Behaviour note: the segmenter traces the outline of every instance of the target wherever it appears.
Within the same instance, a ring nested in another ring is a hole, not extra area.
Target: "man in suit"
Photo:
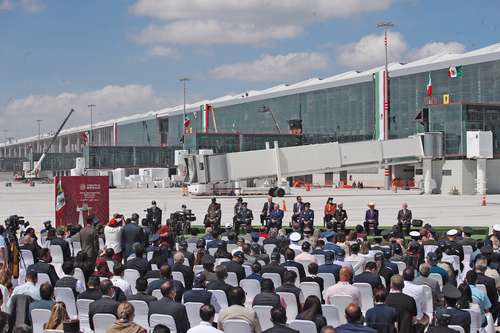
[[[354,275],[353,282],[356,283],[369,283],[374,291],[377,288],[382,286],[381,278],[377,273],[377,265],[375,262],[369,261],[371,262],[366,263],[364,272],[358,275]]]
[[[119,303],[113,299],[114,294],[114,290],[112,282],[107,279],[100,282],[100,289],[103,296],[99,299],[89,304],[89,321],[91,330],[94,330],[94,326],[93,319],[94,315],[98,313],[106,313],[111,314],[115,316],[117,315],[117,310]]]
[[[194,273],[192,269],[188,266],[184,265],[184,262],[185,258],[182,252],[176,252],[174,256],[174,264],[172,268],[172,271],[174,271],[182,273],[185,285],[185,287],[187,290],[191,289],[193,285]]]
[[[180,302],[185,289],[181,282],[176,280],[173,280],[170,266],[167,264],[165,264],[160,267],[160,278],[149,283],[147,289],[147,293],[151,295],[153,290],[160,289],[161,285],[166,281],[172,281],[176,290],[176,301]]]
[[[215,270],[216,280],[214,280],[210,281],[207,285],[207,290],[223,290],[226,294],[227,297],[229,297],[229,292],[232,286],[228,284],[224,281],[227,277],[227,270],[225,266],[221,265],[220,265],[215,268]]]
[[[88,281],[86,290],[78,295],[76,299],[86,299],[97,300],[101,298],[102,294],[100,290],[100,281],[99,277],[94,276],[90,276]]]
[[[324,282],[322,278],[317,276],[319,268],[318,264],[314,262],[312,262],[308,264],[308,271],[309,275],[308,275],[304,278],[303,282],[313,282],[317,283],[320,289],[321,296],[323,294],[324,286]]]
[[[306,228],[304,227],[309,227],[313,228],[314,224],[314,210],[310,209],[310,204],[311,203],[307,202],[304,205],[304,209],[300,214],[299,221],[302,229]]]
[[[296,252],[289,248],[285,251],[285,257],[286,261],[279,266],[285,267],[294,267],[298,269],[300,280],[302,282],[306,275],[305,270],[303,265],[295,261],[295,253]]]
[[[461,264],[464,259],[464,254],[462,245],[458,243],[457,238],[458,234],[458,230],[454,229],[450,229],[446,234],[449,242],[447,248],[446,253],[450,255],[458,255]]]
[[[62,270],[65,275],[56,281],[55,287],[63,287],[70,288],[73,292],[76,297],[81,292],[85,291],[85,287],[83,283],[79,280],[73,277],[74,271],[73,261],[65,261],[62,265]]]
[[[202,303],[207,305],[211,304],[215,308],[216,312],[220,312],[220,306],[217,299],[214,294],[206,290],[205,289],[207,282],[205,275],[201,272],[195,276],[192,290],[189,290],[184,293],[183,298],[184,303],[191,302],[197,302]]]
[[[279,264],[281,258],[279,252],[273,252],[271,255],[271,262],[267,265],[263,266],[261,270],[262,274],[267,273],[278,273],[280,276],[282,281],[283,281],[285,273],[287,270]]]
[[[407,203],[403,203],[402,205],[402,209],[398,212],[397,218],[399,230],[403,231],[404,229],[405,234],[408,235],[411,229],[412,213],[412,211],[408,209],[408,207]]]
[[[341,230],[345,230],[345,224],[348,218],[347,213],[345,209],[343,209],[343,203],[339,203],[335,212],[333,216],[335,222],[333,223],[333,227],[335,231]]]
[[[238,281],[238,283],[243,279],[246,277],[245,271],[242,265],[244,261],[244,256],[243,252],[239,251],[236,251],[233,255],[231,261],[227,261],[222,263],[222,265],[226,267],[227,271],[228,272],[232,272],[236,273]]]
[[[52,285],[54,286],[59,278],[55,270],[54,265],[50,264],[51,260],[50,252],[48,248],[41,249],[39,254],[40,260],[36,263],[29,266],[27,271],[33,271],[37,273],[44,273],[48,275]]]
[[[52,306],[55,302],[53,300],[53,292],[54,290],[51,284],[47,282],[45,282],[40,286],[39,291],[41,300],[36,300],[29,305],[29,311],[30,315],[33,309],[44,309],[51,310]]]
[[[366,211],[365,215],[364,228],[367,233],[370,234],[370,231],[372,227],[376,235],[377,233],[379,221],[379,212],[376,208],[375,210],[375,205],[372,201],[368,205],[369,209],[367,210]]]
[[[237,319],[246,321],[250,325],[250,329],[251,333],[261,333],[261,329],[259,321],[256,314],[255,310],[244,307],[245,301],[245,294],[244,290],[240,287],[235,287],[230,289],[228,300],[229,307],[225,308],[219,313],[218,322],[218,329],[224,330],[224,323],[226,320]]]
[[[263,333],[299,333],[299,331],[287,327],[286,322],[287,320],[286,311],[284,307],[280,305],[281,306],[274,306],[271,310],[271,320],[274,326],[271,328],[267,330],[263,331]]]
[[[366,322],[368,326],[374,329],[379,333],[392,333],[396,332],[395,324],[397,320],[397,313],[396,309],[388,305],[384,304],[386,300],[387,294],[386,290],[382,287],[377,287],[374,292],[374,307],[370,309],[366,312]]]
[[[137,293],[129,296],[128,295],[127,301],[137,300],[146,302],[148,305],[152,302],[157,300],[157,298],[153,296],[146,293],[147,288],[148,284],[147,279],[143,277],[139,277],[136,281],[136,287]]]
[[[65,232],[64,228],[60,227],[56,229],[56,238],[55,238],[50,241],[50,245],[58,245],[61,247],[63,254],[63,261],[67,261],[71,259],[71,252],[69,244],[64,238],[65,236]]]
[[[363,325],[363,317],[361,309],[358,305],[350,303],[345,309],[345,316],[348,323],[341,325],[336,328],[336,333],[351,333],[355,332],[368,333],[377,333],[376,329]]]
[[[153,314],[163,314],[172,316],[175,320],[177,333],[186,333],[190,326],[185,306],[175,301],[176,297],[176,290],[174,286],[172,281],[165,281],[160,288],[163,298],[157,301],[151,302],[149,306],[149,317]]]
[[[94,226],[94,220],[92,216],[89,216],[86,221],[86,224],[84,228],[80,230],[80,239],[82,250],[82,252],[86,253],[90,261],[94,263],[99,253],[99,245],[98,234]]]
[[[491,308],[490,310],[495,321],[497,317],[499,309],[498,294],[496,287],[495,281],[493,278],[489,277],[484,274],[487,268],[487,266],[483,262],[479,261],[475,265],[475,270],[477,274],[476,284],[481,284],[485,285],[487,291],[487,295],[489,299],[491,304]]]
[[[441,307],[436,310],[436,316],[442,313],[446,313],[450,315],[450,321],[449,325],[456,325],[460,326],[464,328],[465,332],[469,332],[471,323],[471,316],[469,312],[463,310],[457,309],[456,304],[457,300],[461,298],[461,292],[454,286],[450,284],[446,284],[443,288],[444,299],[446,307]]]
[[[135,220],[129,220],[129,222],[123,227],[122,232],[122,250],[124,254],[124,259],[127,260],[128,256],[132,253],[133,249],[133,245],[136,243],[144,244],[146,240],[146,237],[143,229],[139,226]]]
[[[296,201],[293,205],[292,222],[298,222],[300,215],[304,209],[304,204],[301,196],[297,196],[296,199]]]
[[[297,287],[296,287],[295,283],[297,278],[297,276],[296,272],[292,271],[288,271],[285,273],[285,277],[283,283],[280,287],[276,288],[276,292],[282,292],[293,293],[296,297],[297,305],[300,311],[301,306],[304,302],[305,301],[304,296],[301,289]]]
[[[264,203],[260,216],[261,225],[265,225],[266,221],[266,219],[269,219],[272,211],[274,208],[274,204],[271,196],[268,196],[267,201]]]
[[[402,292],[405,283],[402,276],[398,274],[391,276],[390,287],[390,292],[386,299],[385,304],[394,308],[397,309],[397,314],[398,332],[403,333],[415,333],[415,325],[413,325],[415,319],[417,315],[417,308],[416,303],[413,297],[407,295]]]
[[[413,283],[419,285],[426,285],[430,287],[432,292],[434,307],[441,303],[442,297],[442,293],[439,284],[436,279],[429,278],[431,268],[429,264],[425,263],[420,265],[419,270],[420,274],[413,280]]]
[[[133,269],[137,270],[140,274],[142,276],[144,276],[147,272],[151,270],[151,266],[147,260],[147,259],[143,258],[144,254],[144,249],[143,245],[139,243],[135,243],[133,246],[133,250],[135,255],[135,258],[130,259],[126,261],[125,268],[128,269]]]

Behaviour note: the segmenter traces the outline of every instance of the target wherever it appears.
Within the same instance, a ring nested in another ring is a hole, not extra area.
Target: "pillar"
[[[423,161],[423,171],[424,189],[424,193],[427,194],[432,194],[432,159],[430,158],[424,158]]]
[[[392,177],[392,167],[390,166],[386,166],[384,169],[384,186],[385,190],[389,190],[391,189]]]
[[[477,185],[476,183],[477,189],[477,194],[481,195],[486,194],[487,189],[486,168],[486,159],[482,158],[483,159],[477,159],[477,164],[476,162],[477,170]]]

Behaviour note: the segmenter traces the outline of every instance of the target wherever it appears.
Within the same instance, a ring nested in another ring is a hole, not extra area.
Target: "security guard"
[[[151,233],[155,233],[158,229],[162,222],[162,211],[161,209],[157,207],[157,205],[156,201],[152,201],[151,203],[152,205],[147,211],[149,226],[151,230]]]
[[[299,221],[302,229],[306,226],[313,228],[314,222],[314,210],[310,209],[310,204],[311,203],[307,202],[304,205],[304,210],[301,212]]]

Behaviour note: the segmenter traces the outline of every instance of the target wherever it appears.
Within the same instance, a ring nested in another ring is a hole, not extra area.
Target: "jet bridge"
[[[277,179],[275,186],[283,186],[286,177],[318,173],[337,172],[345,170],[363,169],[376,167],[381,168],[392,165],[420,163],[424,158],[433,159],[442,157],[442,133],[434,132],[420,134],[412,137],[379,141],[367,141],[348,143],[340,143],[336,142],[280,148],[275,141],[273,148],[251,151],[216,155],[198,154],[184,154],[179,160],[179,170],[186,183],[190,184],[190,191],[196,194],[200,193],[209,194],[209,188],[218,183],[224,183],[228,184],[248,179],[263,178],[270,178]]]

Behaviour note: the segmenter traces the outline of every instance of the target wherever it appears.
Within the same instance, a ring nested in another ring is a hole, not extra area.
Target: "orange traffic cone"
[[[486,206],[487,205],[486,202],[486,195],[487,194],[483,193],[482,198],[482,206]]]
[[[282,202],[282,209],[285,213],[287,210],[286,201],[283,199]]]

